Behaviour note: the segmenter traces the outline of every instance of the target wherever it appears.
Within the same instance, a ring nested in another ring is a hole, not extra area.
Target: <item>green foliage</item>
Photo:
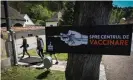
[[[46,26],[45,25],[45,21],[41,20],[36,20],[35,24],[38,25]]]
[[[60,10],[63,8],[63,1],[47,1],[42,4],[42,5],[47,7],[49,10],[58,12]]]
[[[63,8],[63,2],[61,1],[10,1],[8,2],[10,6],[14,8],[22,14],[23,13],[24,14],[28,14],[32,20],[33,19],[35,20],[33,22],[38,24],[39,25],[45,25],[45,21],[53,16],[55,12],[57,12]]]
[[[72,25],[73,21],[73,19],[74,15],[73,17],[74,11],[74,2],[65,2],[64,5],[64,13],[63,11],[62,20],[64,21],[60,21],[60,24],[63,25]]]
[[[31,17],[38,20],[44,20],[45,22],[45,20],[50,18],[51,17],[53,13],[47,9],[48,8],[41,6],[43,5],[34,5],[36,6],[32,6],[30,9],[30,17]]]
[[[120,20],[123,18],[127,18],[125,19],[132,17],[133,17],[133,7],[130,7],[122,8],[115,6],[117,7],[113,7],[110,18],[110,24],[114,24],[122,22],[122,23],[124,22]]]

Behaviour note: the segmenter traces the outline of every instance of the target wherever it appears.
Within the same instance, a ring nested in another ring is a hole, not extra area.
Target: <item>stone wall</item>
[[[1,38],[0,37],[1,41],[1,68],[2,70],[6,68],[11,66],[10,58],[7,50],[7,46],[6,42],[7,44],[6,40],[5,40]]]
[[[7,58],[6,46],[5,45],[6,41],[0,38],[1,42],[1,57],[2,59]]]

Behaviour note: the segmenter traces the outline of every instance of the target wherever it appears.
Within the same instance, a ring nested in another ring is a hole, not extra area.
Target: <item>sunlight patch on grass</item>
[[[21,67],[17,66],[18,67],[13,67],[8,69],[5,71],[1,73],[1,80],[65,80],[65,73],[61,71],[53,71],[53,70],[49,72],[46,71],[42,69],[39,70],[34,68],[25,67]]]
[[[66,53],[57,53],[55,54],[58,59],[59,60],[63,61],[64,59],[66,61],[68,57],[68,54]],[[37,51],[36,53],[36,49],[32,49],[28,51],[31,56],[38,56]],[[44,55],[49,56],[50,56],[49,53],[48,53],[44,51],[45,52]],[[52,55],[52,58],[55,59],[54,55]]]

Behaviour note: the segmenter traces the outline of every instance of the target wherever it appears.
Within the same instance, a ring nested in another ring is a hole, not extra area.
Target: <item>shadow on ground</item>
[[[36,79],[43,80],[41,79],[45,79],[50,72],[51,71],[46,71],[38,75]]]
[[[28,63],[30,65],[41,65],[42,63],[42,62],[41,58],[37,57],[29,57],[31,58],[26,57],[28,58],[24,58],[20,60],[19,61],[19,62]]]

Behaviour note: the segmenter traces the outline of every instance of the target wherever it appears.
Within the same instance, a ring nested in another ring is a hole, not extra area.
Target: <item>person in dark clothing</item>
[[[21,39],[22,37],[23,41],[22,46],[19,47],[22,48],[23,46],[23,57],[22,55],[21,59],[24,57],[25,53],[26,52],[30,59],[30,55],[27,50],[27,46],[28,48],[29,46],[27,43],[27,39],[26,38],[22,36]]]
[[[58,64],[58,60],[54,52],[53,53],[51,52],[50,54],[51,58],[53,54],[56,60],[56,63],[54,64]]]
[[[43,59],[44,56],[43,52],[44,44],[43,39],[39,37],[36,35],[37,41],[37,52],[39,56]]]

